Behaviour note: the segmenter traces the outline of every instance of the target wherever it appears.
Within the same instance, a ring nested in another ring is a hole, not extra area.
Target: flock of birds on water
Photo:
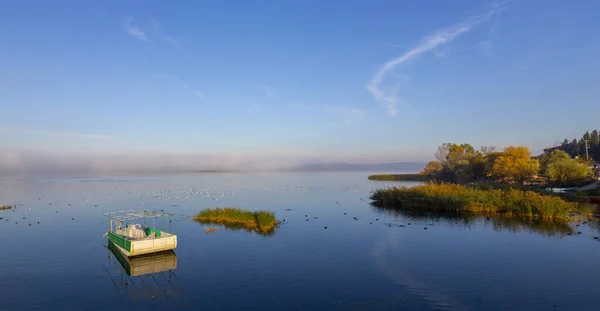
[[[63,207],[75,207],[80,206],[97,208],[101,205],[120,206],[136,206],[140,208],[120,208],[124,209],[152,209],[157,206],[170,207],[176,207],[180,204],[163,204],[173,202],[211,200],[215,202],[228,197],[261,195],[267,192],[291,192],[302,193],[323,190],[324,186],[300,186],[274,187],[266,184],[259,188],[236,188],[229,186],[218,189],[210,189],[195,187],[190,187],[179,189],[169,189],[151,190],[149,184],[142,188],[130,189],[122,189],[117,183],[108,191],[100,191],[94,187],[86,189],[89,194],[72,203],[65,204],[61,202],[57,203],[47,202],[56,199],[56,193],[67,193],[72,190],[68,189],[65,183],[54,181],[41,181],[52,190],[43,192],[37,198],[37,202],[14,204],[12,208],[7,210],[12,212],[23,211],[32,211],[31,205],[38,210],[43,203],[50,207],[59,207],[54,214],[58,214]],[[41,219],[33,221],[24,215],[21,219],[12,219],[8,214],[0,215],[0,221],[9,222],[14,221],[14,224],[25,223],[29,226],[42,223]],[[348,186],[343,184],[340,188],[344,191],[357,191],[362,188],[357,185]],[[20,194],[24,187],[4,187],[7,193],[15,192]],[[100,199],[103,195],[110,199]],[[70,217],[70,220],[74,221],[76,217]],[[366,201],[365,197],[359,200]],[[37,181],[30,184],[41,183]],[[81,182],[85,184],[91,181]],[[65,187],[60,187],[61,183]]]
[[[154,209],[158,206],[172,210],[187,201],[197,202],[205,205],[207,200],[214,201],[213,206],[198,206],[198,211],[202,208],[209,208],[218,207],[219,200],[236,196],[247,198],[275,193],[285,193],[289,192],[306,193],[326,190],[325,186],[294,186],[276,187],[266,184],[259,188],[242,188],[229,185],[221,188],[211,189],[200,187],[184,187],[177,189],[162,189],[154,190],[147,184],[143,187],[128,189],[122,186],[123,182],[98,182],[87,188],[77,192],[79,199],[68,204],[56,198],[56,194],[74,192],[66,185],[73,182],[63,183],[56,181],[31,182],[31,184],[43,183],[47,191],[41,191],[35,203],[30,200],[26,204],[20,203],[10,209],[0,211],[0,223],[26,224],[28,226],[40,225],[48,216],[42,218],[34,213],[28,216],[11,217],[7,211],[32,211],[32,207],[39,210],[42,206],[47,204],[48,208],[43,208],[46,212],[56,206],[55,214],[67,212],[64,207],[92,207],[97,208],[102,205],[111,207],[111,211],[122,209]],[[379,218],[371,217],[360,221],[367,221],[369,225],[383,224],[388,227],[396,227],[403,228],[411,225],[410,219],[405,219],[404,223],[400,224],[396,222],[381,222]],[[413,220],[412,226],[421,226],[425,230],[434,225],[439,219],[422,218]],[[343,192],[357,192],[366,193],[375,189],[364,188],[358,185],[341,185],[339,189]],[[4,188],[7,193],[19,193],[27,187],[17,186]],[[285,211],[288,218],[279,219],[284,226],[289,224],[289,213],[295,210],[287,207]],[[304,222],[318,220],[318,216],[304,214]],[[357,216],[348,215],[348,212],[343,212],[343,217],[360,222]],[[368,199],[364,197],[358,198],[366,204]],[[62,219],[75,221],[75,217],[67,217]],[[323,221],[323,229],[331,228]],[[181,219],[189,219],[189,216],[182,215]],[[335,201],[336,206],[343,205],[339,201]],[[581,231],[577,231],[578,236],[583,233]],[[103,185],[102,189],[96,185]],[[29,188],[27,194],[32,193]],[[134,181],[127,184],[136,184]],[[128,208],[115,208],[117,206]],[[339,209],[341,217],[342,209]],[[79,185],[88,184],[83,182]]]
[[[222,188],[214,189],[209,189],[198,187],[188,187],[177,189],[166,189],[152,190],[150,185],[133,189],[123,189],[121,181],[105,182],[97,182],[101,184],[113,184],[106,192],[94,186],[79,192],[79,194],[90,193],[86,196],[81,196],[79,200],[65,204],[60,200],[56,200],[56,194],[72,192],[66,185],[74,182],[62,183],[56,180],[29,182],[33,184],[45,183],[46,191],[42,191],[37,198],[38,202],[32,203],[18,204],[10,210],[14,212],[24,210],[29,212],[33,209],[27,205],[33,206],[36,210],[43,204],[47,204],[48,208],[57,207],[55,214],[63,213],[68,211],[60,211],[65,207],[76,207],[80,206],[97,208],[102,205],[117,206],[136,206],[140,209],[151,209],[156,206],[162,206],[166,208],[174,208],[180,205],[168,203],[180,203],[184,201],[195,201],[210,200],[216,202],[228,197],[239,196],[249,197],[255,195],[267,195],[274,192],[285,193],[289,192],[304,193],[325,190],[325,186],[293,186],[289,185],[276,187],[266,184],[259,188],[236,188],[230,185]],[[25,224],[29,226],[40,225],[43,219],[39,220],[35,217],[23,216],[19,219],[12,219],[8,214],[0,215],[0,222],[19,224]],[[368,192],[370,188],[364,188],[358,185],[342,185],[338,188],[343,192],[356,192],[361,191]],[[8,193],[13,192],[20,193],[25,187],[14,186],[4,188]],[[388,227],[403,227],[406,225],[387,223]],[[369,225],[379,222],[379,218],[375,218],[369,221]],[[289,223],[289,219],[284,218],[280,221],[285,225]],[[76,217],[67,217],[66,220],[74,221]],[[368,201],[367,197],[360,197],[360,201]],[[308,214],[305,214],[305,221],[309,221]],[[350,219],[358,221],[358,217],[354,216]],[[336,200],[335,205],[341,206],[340,202]],[[293,209],[287,208],[285,212],[291,212]],[[313,221],[318,219],[317,215],[312,217]],[[93,181],[81,182],[82,185]],[[52,199],[60,202],[53,204]],[[120,209],[137,209],[135,208],[116,208]],[[329,229],[329,226],[324,226],[323,229]],[[101,199],[102,195],[109,199]],[[347,211],[342,214],[347,215]]]

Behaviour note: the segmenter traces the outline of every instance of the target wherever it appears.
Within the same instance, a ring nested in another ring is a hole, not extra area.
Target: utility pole
[[[590,162],[589,161],[589,158],[588,147],[589,149],[588,144],[588,140],[584,140],[585,142],[586,159],[586,161]]]

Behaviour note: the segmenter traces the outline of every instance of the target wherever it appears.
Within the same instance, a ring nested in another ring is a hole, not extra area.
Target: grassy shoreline
[[[376,190],[370,197],[376,205],[389,206],[409,210],[415,210],[433,212],[448,212],[462,214],[502,215],[538,219],[561,221],[569,221],[574,219],[572,215],[576,213],[577,203],[564,201],[559,197],[544,195],[531,191],[512,189],[479,189],[453,184],[426,183],[428,184],[411,187],[397,187]]]
[[[217,224],[234,229],[245,229],[263,234],[268,234],[272,233],[279,223],[276,219],[273,212],[267,211],[250,211],[237,208],[226,207],[224,208],[206,209],[201,211],[195,216],[192,219],[201,223],[210,224]]]
[[[376,174],[368,176],[369,181],[370,180],[374,180],[393,181],[429,181],[434,180],[432,176],[423,175],[418,173],[413,173],[415,174]]]

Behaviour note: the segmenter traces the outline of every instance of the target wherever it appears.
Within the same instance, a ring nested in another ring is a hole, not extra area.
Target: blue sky
[[[507,1],[309,1],[4,1],[0,6],[0,146],[5,149],[53,153],[104,154],[150,153],[197,154],[225,153],[240,156],[279,156],[310,160],[341,160],[367,162],[430,160],[437,146],[444,142],[468,142],[474,145],[526,145],[536,152],[567,137],[579,137],[587,129],[599,128],[600,86],[600,41],[596,32],[600,27],[600,1],[521,0]]]

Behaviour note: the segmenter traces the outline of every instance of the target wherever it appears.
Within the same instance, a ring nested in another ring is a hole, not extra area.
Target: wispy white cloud
[[[18,134],[31,135],[54,136],[59,136],[79,138],[85,139],[102,140],[107,140],[113,138],[109,135],[101,134],[77,133],[73,132],[49,131],[33,130],[20,128],[4,127],[0,127],[0,133],[7,133]]]
[[[154,33],[155,33],[157,37],[166,42],[172,46],[177,49],[182,49],[183,47],[182,42],[178,39],[177,39],[172,36],[168,35],[163,32],[159,22],[155,19],[151,19],[150,21],[153,27]]]
[[[181,41],[173,36],[167,34],[163,31],[161,26],[159,22],[155,19],[150,19],[146,25],[145,29],[135,22],[133,17],[128,17],[123,20],[123,27],[127,34],[133,37],[142,41],[151,41],[151,37],[154,42],[162,40],[170,45],[174,48],[179,50],[183,50],[183,45]]]
[[[504,9],[500,5],[495,5],[493,9],[484,14],[477,16],[471,18],[446,28],[439,30],[431,35],[425,36],[417,45],[398,57],[390,60],[382,65],[366,86],[367,90],[373,95],[375,99],[384,102],[387,110],[390,115],[394,115],[397,113],[396,106],[399,101],[404,101],[398,95],[399,82],[389,81],[390,72],[398,66],[416,58],[422,54],[429,52],[445,44],[449,43],[457,37],[469,31],[476,25],[486,21]]]
[[[123,26],[126,32],[131,36],[137,39],[144,41],[148,41],[148,37],[143,29],[134,23],[132,17],[130,17],[123,20]]]

